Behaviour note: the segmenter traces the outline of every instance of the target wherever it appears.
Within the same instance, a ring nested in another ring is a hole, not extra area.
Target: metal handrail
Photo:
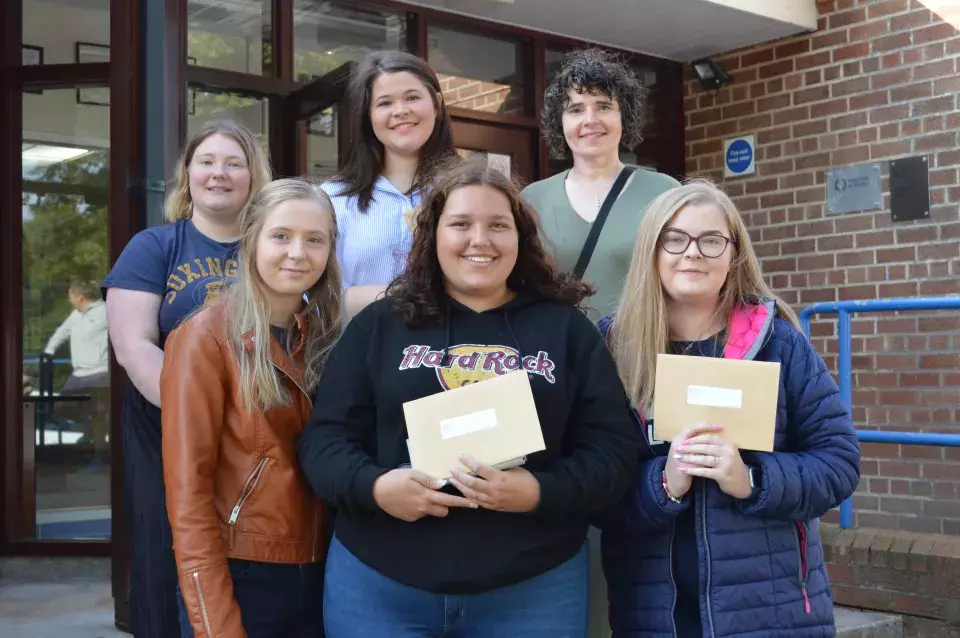
[[[840,393],[847,405],[852,411],[852,386],[851,315],[855,313],[866,313],[894,311],[960,310],[960,296],[948,297],[902,298],[876,300],[846,301],[816,303],[802,310],[799,317],[805,334],[810,337],[810,317],[819,314],[838,314],[838,372]],[[856,430],[859,441],[894,444],[960,447],[960,435],[895,431]],[[848,498],[840,505],[840,524],[842,528],[853,527],[853,511],[852,500]]]

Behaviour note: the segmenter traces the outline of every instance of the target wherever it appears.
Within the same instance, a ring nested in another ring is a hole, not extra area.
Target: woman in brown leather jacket
[[[329,351],[339,332],[341,277],[335,260],[336,224],[331,203],[325,194],[300,179],[274,180],[256,193],[242,213],[238,279],[223,296],[180,326],[168,339],[160,382],[164,477],[182,598],[181,621],[183,636],[284,637],[323,635],[321,606],[325,544],[323,506],[301,478],[296,453],[297,440],[311,412],[311,397]]]

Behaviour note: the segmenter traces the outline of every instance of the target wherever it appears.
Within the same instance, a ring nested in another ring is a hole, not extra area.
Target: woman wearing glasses
[[[742,451],[724,437],[723,424],[690,423],[688,429],[668,444],[652,440],[653,428],[645,427],[647,446],[633,492],[602,517],[604,564],[611,604],[610,620],[616,636],[816,636],[835,635],[833,612],[817,519],[852,494],[859,480],[859,448],[848,411],[828,370],[799,328],[795,313],[766,286],[742,219],[728,196],[707,181],[695,181],[664,193],[653,202],[642,221],[618,312],[600,322],[629,396],[644,426],[651,426],[656,362],[658,353],[776,362],[781,363],[773,453]]]

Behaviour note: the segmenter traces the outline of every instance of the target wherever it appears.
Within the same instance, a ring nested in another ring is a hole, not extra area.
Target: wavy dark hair
[[[619,59],[617,54],[598,48],[573,50],[565,57],[563,66],[545,91],[543,108],[541,112],[541,133],[552,156],[557,159],[566,159],[571,155],[563,131],[562,116],[569,102],[569,91],[609,97],[617,102],[621,114],[622,134],[620,145],[631,150],[641,143],[645,114],[645,104],[646,90],[630,67]]]
[[[537,212],[520,198],[520,186],[514,179],[488,166],[484,157],[476,156],[465,160],[457,158],[449,161],[436,172],[436,184],[426,194],[416,221],[411,251],[404,272],[389,285],[387,292],[394,308],[401,312],[408,327],[415,328],[442,323],[445,318],[448,297],[444,285],[445,278],[437,256],[437,235],[440,219],[448,199],[455,190],[472,185],[483,185],[501,191],[509,200],[518,235],[517,261],[507,280],[507,287],[515,293],[533,294],[575,307],[595,292],[592,287],[568,274],[558,272],[553,259],[543,247]]]
[[[438,114],[432,134],[422,148],[418,171],[411,186],[411,192],[421,188],[429,179],[430,168],[454,154],[454,150],[451,121],[444,101],[438,99],[437,94],[441,92],[441,86],[433,69],[422,59],[407,52],[372,52],[362,61],[347,88],[343,106],[347,114],[349,141],[343,167],[329,180],[344,183],[347,187],[341,194],[349,196],[358,195],[360,211],[365,211],[372,200],[374,185],[383,169],[384,147],[374,133],[369,115],[374,81],[383,74],[405,72],[411,73],[422,82]]]

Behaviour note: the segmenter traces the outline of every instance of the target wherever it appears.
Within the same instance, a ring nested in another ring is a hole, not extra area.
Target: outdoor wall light
[[[703,58],[692,62],[691,67],[695,73],[700,84],[706,91],[715,91],[730,83],[732,78],[724,68],[709,58]]]

